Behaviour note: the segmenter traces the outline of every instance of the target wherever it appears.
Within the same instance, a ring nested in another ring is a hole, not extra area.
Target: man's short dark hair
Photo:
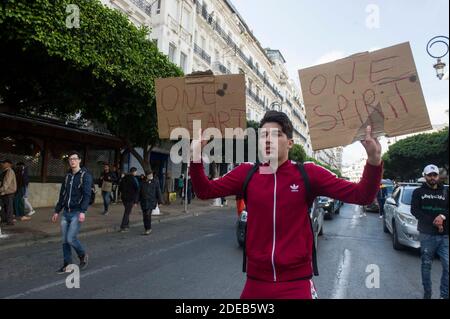
[[[73,151],[68,152],[68,156],[69,158],[73,155],[77,155],[79,159],[82,159],[82,157],[80,153],[76,151],[73,150]]]
[[[137,168],[135,167],[131,167],[130,169],[130,173],[133,173],[137,171]]]
[[[287,135],[288,139],[292,139],[293,137],[293,125],[291,121],[287,115],[283,112],[281,112],[272,110],[267,112],[266,112],[263,118],[260,123],[260,128],[262,128],[264,124],[269,123],[276,123],[280,125],[281,127],[282,132]]]

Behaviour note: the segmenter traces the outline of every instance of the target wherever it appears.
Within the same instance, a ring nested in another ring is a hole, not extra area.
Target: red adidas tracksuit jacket
[[[248,211],[246,248],[247,254],[247,284],[241,297],[246,298],[307,298],[311,296],[310,289],[306,294],[303,290],[311,288],[307,280],[299,280],[312,277],[312,246],[313,236],[307,211],[308,207],[303,180],[295,162],[288,160],[279,167],[275,174],[261,174],[257,171],[253,176],[247,187],[247,213]],[[364,170],[362,180],[358,183],[354,183],[338,178],[331,172],[316,164],[307,162],[304,166],[310,180],[311,192],[309,198],[313,199],[318,196],[325,196],[337,199],[347,203],[362,205],[370,204],[377,194],[382,176],[382,165],[374,166],[367,163]],[[209,199],[235,195],[243,196],[242,189],[246,177],[253,164],[243,163],[219,179],[211,181],[206,177],[202,163],[191,163],[191,177],[194,190],[199,199]],[[297,282],[300,290],[287,286],[287,290],[294,293],[277,292],[277,288]],[[272,294],[266,291],[262,287],[272,290]],[[261,286],[256,288],[255,283]]]

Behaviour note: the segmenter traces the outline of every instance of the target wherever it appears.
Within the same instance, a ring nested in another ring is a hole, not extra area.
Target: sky
[[[308,0],[231,0],[262,46],[280,50],[287,61],[286,66],[290,76],[298,84],[298,69],[336,60],[359,52],[370,51],[405,42],[410,42],[432,125],[448,123],[449,95],[449,80],[439,81],[432,66],[436,60],[429,56],[426,49],[428,41],[433,37],[441,35],[448,37],[449,23],[449,0],[323,0],[318,1]],[[364,147],[358,142],[344,148],[343,163],[348,164],[366,157]],[[431,52],[437,54],[447,51],[445,46],[434,45]],[[384,151],[388,149],[384,138],[380,138]],[[448,54],[443,60],[449,69]]]

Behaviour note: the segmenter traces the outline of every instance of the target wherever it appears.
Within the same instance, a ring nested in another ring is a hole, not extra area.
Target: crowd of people
[[[0,160],[0,203],[1,223],[10,226],[14,226],[18,220],[23,222],[31,220],[31,216],[35,214],[35,212],[28,198],[29,196],[29,179],[28,168],[22,161],[15,164],[9,159]]]

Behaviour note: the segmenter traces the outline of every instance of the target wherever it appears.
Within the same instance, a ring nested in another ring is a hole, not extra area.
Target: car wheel
[[[389,229],[387,228],[386,221],[385,217],[383,215],[383,223],[382,221],[383,225],[383,229],[384,233],[389,233]]]
[[[396,250],[403,250],[404,248],[404,246],[400,244],[400,242],[398,240],[398,235],[395,222],[392,223],[393,233],[393,248]]]

